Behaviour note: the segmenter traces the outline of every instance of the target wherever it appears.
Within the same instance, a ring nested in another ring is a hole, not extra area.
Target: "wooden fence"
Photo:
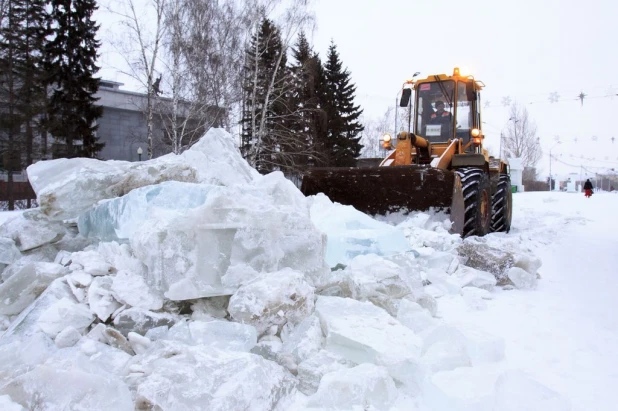
[[[12,193],[12,199],[9,198],[8,182],[0,180],[0,201],[19,200],[32,200],[36,199],[36,195],[29,182],[13,182]]]

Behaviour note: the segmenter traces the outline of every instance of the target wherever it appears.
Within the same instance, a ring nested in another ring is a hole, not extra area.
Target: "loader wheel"
[[[509,232],[511,227],[512,213],[512,196],[510,176],[506,174],[502,174],[496,187],[496,191],[493,196],[492,201],[492,208],[491,231],[494,232]]]
[[[465,209],[464,225],[462,235],[464,238],[472,235],[483,236],[490,231],[491,215],[491,195],[489,177],[485,171],[479,168],[461,168],[457,170],[461,180]]]

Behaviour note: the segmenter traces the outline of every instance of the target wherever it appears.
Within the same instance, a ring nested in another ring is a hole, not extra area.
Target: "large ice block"
[[[231,298],[228,308],[229,313],[235,321],[246,323],[255,326],[260,335],[273,325],[279,327],[289,322],[295,324],[299,323],[313,312],[314,306],[314,288],[306,282],[302,273],[288,268],[276,272],[262,274],[252,281],[241,286]]]
[[[217,187],[210,185],[171,181],[136,189],[124,196],[103,202],[84,213],[78,218],[78,225],[80,233],[85,236],[96,237],[103,241],[129,240],[135,232],[150,219],[170,219],[180,215],[188,209],[196,208],[204,203],[209,192]]]
[[[309,280],[321,276],[327,269],[324,263],[325,238],[311,223],[305,199],[295,186],[280,173],[271,173],[250,186],[216,187],[209,192],[204,205],[191,209],[185,209],[181,214],[171,218],[153,218],[138,227],[129,242],[136,255],[148,268],[147,283],[159,292],[163,292],[168,299],[183,300],[222,295],[231,295],[238,286],[238,282],[232,282],[232,286],[223,284],[222,279],[229,268],[244,264],[257,272],[275,272],[287,267],[302,272]]]
[[[41,365],[18,377],[0,389],[0,394],[9,395],[13,400],[27,409],[58,410],[81,410],[104,411],[109,410],[130,411],[134,409],[130,391],[120,378],[87,373],[79,369],[64,369],[45,365]]]
[[[158,341],[151,345],[147,352],[134,358],[129,368],[142,370],[143,374],[135,380],[136,392],[136,408],[142,409],[227,411],[232,410],[269,410],[276,409],[277,404],[292,393],[295,387],[295,381],[291,374],[275,363],[267,360],[258,355],[235,351],[224,351],[204,345],[188,346],[178,342]]]
[[[411,330],[392,317],[384,310],[368,302],[361,302],[346,298],[319,296],[316,305],[316,312],[321,321],[323,329],[326,335],[326,349],[334,352],[355,363],[371,363],[387,367],[392,377],[406,384],[415,384],[421,347],[421,339]]]
[[[396,227],[376,220],[350,206],[346,206],[331,202],[323,193],[312,197],[311,214],[311,219],[317,228],[328,236],[328,242],[326,252],[326,261],[331,268],[339,264],[345,265],[356,256],[367,254],[376,254],[382,256],[387,256],[408,251],[411,247],[402,230]]]
[[[338,370],[325,375],[322,379],[317,392],[310,398],[307,405],[311,408],[340,409],[353,409],[357,407],[361,409],[367,409],[388,410],[398,397],[397,387],[385,368],[370,364],[362,364],[353,368]]]
[[[198,182],[220,185],[231,185],[249,183],[260,175],[247,164],[233,144],[231,135],[223,130],[211,128],[199,141],[181,155],[170,154],[154,159],[141,162],[107,161],[85,158],[61,159],[38,162],[28,167],[27,172],[44,214],[55,220],[70,219],[75,218],[101,200],[122,196],[134,189],[167,181]]]

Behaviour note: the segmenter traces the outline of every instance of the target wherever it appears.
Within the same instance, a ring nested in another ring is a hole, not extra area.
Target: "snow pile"
[[[526,251],[449,235],[444,217],[419,212],[400,222],[377,221],[349,207],[333,203],[321,194],[307,199],[279,172],[260,177],[236,152],[227,133],[212,129],[187,152],[137,164],[78,159],[37,163],[28,170],[42,207],[16,216],[0,227],[0,330],[6,330],[0,337],[0,405],[10,409],[34,409],[43,403],[47,409],[230,409],[362,408],[387,409],[410,399],[461,409],[513,397],[521,387],[534,385],[539,398],[549,398],[541,385],[522,377],[506,375],[482,386],[472,402],[454,388],[473,373],[504,360],[504,341],[478,330],[448,325],[438,317],[440,298],[455,298],[476,310],[486,309],[497,284],[532,289],[539,263]],[[483,247],[491,247],[495,264],[480,266]],[[70,389],[59,389],[60,382],[70,384]],[[561,404],[557,397],[546,404]]]

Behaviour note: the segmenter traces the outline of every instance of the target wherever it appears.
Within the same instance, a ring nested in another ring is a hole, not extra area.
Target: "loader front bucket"
[[[424,166],[411,165],[401,166],[346,168],[311,168],[303,177],[301,188],[302,193],[307,196],[323,193],[335,202],[352,206],[360,211],[371,215],[402,211],[407,213],[413,211],[425,211],[431,208],[440,209],[450,214],[452,232],[461,234],[463,229],[465,210],[460,178],[455,172]]]

